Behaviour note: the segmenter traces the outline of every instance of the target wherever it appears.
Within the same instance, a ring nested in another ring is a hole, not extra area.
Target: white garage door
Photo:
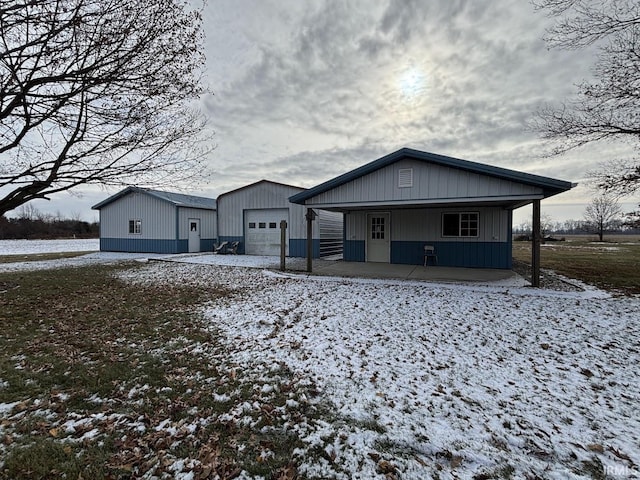
[[[248,254],[261,255],[280,255],[280,222],[283,220],[289,222],[288,213],[288,209],[267,209],[263,210],[245,210],[245,251]],[[288,256],[288,228],[287,231],[287,239],[286,252]]]

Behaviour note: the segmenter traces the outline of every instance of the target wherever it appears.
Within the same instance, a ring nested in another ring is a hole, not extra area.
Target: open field
[[[631,294],[640,294],[640,243],[637,236],[617,236],[605,237],[606,242],[599,242],[589,241],[591,237],[573,236],[568,236],[565,242],[549,242],[541,247],[541,268],[552,270],[567,277],[578,279],[582,281],[608,290]],[[513,245],[513,256],[515,260],[531,263],[531,243],[515,241]]]
[[[47,240],[0,240],[0,256],[20,255],[43,254],[67,252],[87,252],[99,250],[99,239],[93,238],[91,239],[69,239]]]
[[[47,478],[312,479],[608,479],[637,477],[640,461],[637,433],[640,429],[640,371],[627,366],[639,363],[640,300],[633,297],[611,297],[599,291],[559,292],[526,288],[428,284],[419,282],[318,278],[215,265],[151,262],[3,273],[0,282],[0,351],[0,479]]]

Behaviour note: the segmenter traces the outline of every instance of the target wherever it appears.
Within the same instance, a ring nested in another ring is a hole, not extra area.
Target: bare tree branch
[[[190,105],[205,92],[201,79],[201,69],[203,65],[201,13],[190,9],[188,0],[131,0],[13,0],[0,3],[0,215],[35,198],[40,198],[87,183],[111,184],[176,182],[202,173],[204,153],[200,144],[206,119]]]
[[[637,3],[631,0],[617,0],[598,2],[587,0],[534,0],[532,3],[537,10],[546,11],[549,17],[560,17],[555,25],[547,31],[545,39],[551,46],[566,49],[579,49],[592,44],[600,40],[609,38],[618,33],[627,31],[640,25],[640,9]]]
[[[575,97],[559,107],[545,107],[539,111],[536,119],[532,122],[533,126],[552,145],[551,152],[554,156],[594,142],[626,142],[640,150],[640,4],[635,0],[608,0],[597,2],[586,0],[536,0],[535,4],[538,9],[546,11],[549,16],[560,18],[554,27],[547,32],[546,39],[553,48],[577,49],[597,43],[599,50],[598,58],[593,68],[595,82],[584,82],[578,85]],[[638,174],[640,169],[637,159],[624,159],[624,168],[613,171],[604,168],[599,175],[600,187],[606,191],[629,194],[640,189]]]

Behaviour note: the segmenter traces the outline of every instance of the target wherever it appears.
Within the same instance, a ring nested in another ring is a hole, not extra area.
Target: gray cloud
[[[606,153],[594,148],[552,161],[542,156],[546,148],[526,126],[541,104],[556,104],[573,92],[573,85],[589,77],[593,57],[590,51],[569,52],[549,51],[541,38],[550,21],[521,0],[446,0],[425,2],[421,0],[320,0],[312,3],[289,0],[219,0],[209,3],[204,17],[207,30],[207,80],[216,95],[203,100],[202,108],[208,112],[218,148],[209,157],[214,174],[201,189],[218,193],[264,178],[304,186],[315,184],[405,146],[572,180],[583,178],[586,164],[593,168]]]

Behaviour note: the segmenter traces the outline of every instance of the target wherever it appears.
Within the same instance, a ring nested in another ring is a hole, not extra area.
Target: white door
[[[266,209],[262,210],[245,210],[245,251],[247,254],[260,255],[280,255],[280,223],[282,220],[289,221],[289,213],[288,209]],[[286,252],[288,255],[288,231],[287,229],[286,244]]]
[[[200,252],[200,236],[201,238],[200,229],[200,219],[189,218],[188,221],[189,232],[188,241],[188,252]]]
[[[367,262],[379,262],[390,263],[390,217],[389,213],[376,213],[368,215],[367,258]]]

